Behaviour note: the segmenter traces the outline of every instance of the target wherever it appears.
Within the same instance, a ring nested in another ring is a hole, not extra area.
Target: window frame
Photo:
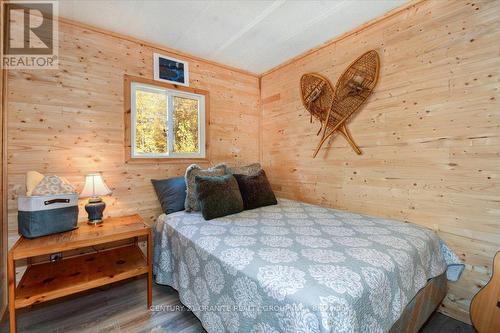
[[[209,91],[161,82],[140,77],[136,77],[128,75],[124,75],[124,93],[125,125],[125,158],[126,162],[176,162],[186,163],[190,161],[197,162],[208,162],[208,135],[209,113]],[[135,117],[135,92],[138,87],[145,91],[163,91],[167,96],[167,117],[168,135],[167,139],[168,149],[168,153],[135,154],[135,130],[136,126]],[[173,152],[173,122],[169,121],[173,114],[173,97],[176,96],[198,100],[198,141],[199,153],[177,153]]]

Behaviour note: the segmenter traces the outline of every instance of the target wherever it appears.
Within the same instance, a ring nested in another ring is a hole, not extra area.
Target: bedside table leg
[[[10,333],[16,333],[16,323],[15,302],[15,290],[16,286],[15,271],[15,263],[13,257],[9,252],[8,259],[8,277],[9,299],[9,315]]]
[[[152,285],[153,281],[152,268],[152,240],[151,231],[150,231],[147,237],[147,253],[148,251],[147,259],[148,271],[147,290],[148,288],[147,295],[147,305],[148,309],[150,309],[152,305]]]

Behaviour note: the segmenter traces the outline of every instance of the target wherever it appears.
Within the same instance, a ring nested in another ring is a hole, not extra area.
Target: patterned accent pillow
[[[44,176],[43,178],[34,189],[31,194],[37,196],[43,195],[62,194],[76,193],[76,192],[73,186],[69,184],[64,182],[60,177],[56,176]]]
[[[228,173],[235,174],[240,174],[249,176],[252,175],[256,175],[262,168],[260,164],[261,163],[254,163],[249,165],[236,167],[227,167],[227,169]]]
[[[221,176],[226,174],[226,164],[219,164],[211,168],[207,169],[202,169],[198,164],[191,164],[186,170],[185,178],[186,184],[186,189],[185,210],[188,212],[195,211],[199,211],[200,209],[198,201],[198,197],[196,192],[195,181],[195,176]]]

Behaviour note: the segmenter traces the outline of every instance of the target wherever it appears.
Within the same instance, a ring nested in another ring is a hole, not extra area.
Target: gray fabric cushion
[[[184,177],[180,175],[180,177],[171,178],[167,179],[159,180],[152,179],[151,181],[154,187],[156,193],[161,205],[163,212],[166,214],[175,213],[173,212],[181,211],[185,209],[184,205],[186,196],[186,183]]]
[[[197,176],[195,177],[196,189],[201,210],[203,217],[207,220],[232,214],[238,213],[243,211],[243,202],[236,179],[231,175],[226,175],[222,176],[211,177]]]
[[[189,212],[192,211],[199,211],[200,209],[198,204],[198,200],[196,192],[195,183],[195,176],[221,176],[226,174],[226,168],[225,164],[218,164],[212,168],[206,169],[202,169],[198,164],[191,164],[186,170],[185,179],[186,185],[186,189],[185,210]]]
[[[49,176],[44,176],[42,180],[36,185],[31,194],[34,196],[50,195],[57,194],[70,194],[76,192],[73,186],[69,184],[64,182],[60,177],[53,175]]]
[[[255,163],[248,165],[244,166],[232,167],[227,167],[227,172],[233,174],[254,175],[258,173],[262,168],[260,164],[261,163]]]
[[[238,183],[243,201],[245,210],[250,209],[254,209],[259,207],[278,204],[270,184],[263,169],[256,174],[247,176],[248,175],[236,174],[233,175],[236,179]]]

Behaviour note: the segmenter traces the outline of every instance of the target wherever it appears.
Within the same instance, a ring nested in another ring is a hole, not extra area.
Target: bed
[[[417,329],[440,302],[446,291],[445,273],[447,266],[443,252],[444,245],[433,231],[412,224],[351,213],[279,198],[278,205],[264,207],[208,221],[204,220],[200,213],[179,212],[159,217],[155,226],[154,271],[156,283],[168,285],[178,290],[180,299],[200,320],[207,332],[375,332],[404,331],[411,325]],[[421,308],[423,302],[428,306]]]

